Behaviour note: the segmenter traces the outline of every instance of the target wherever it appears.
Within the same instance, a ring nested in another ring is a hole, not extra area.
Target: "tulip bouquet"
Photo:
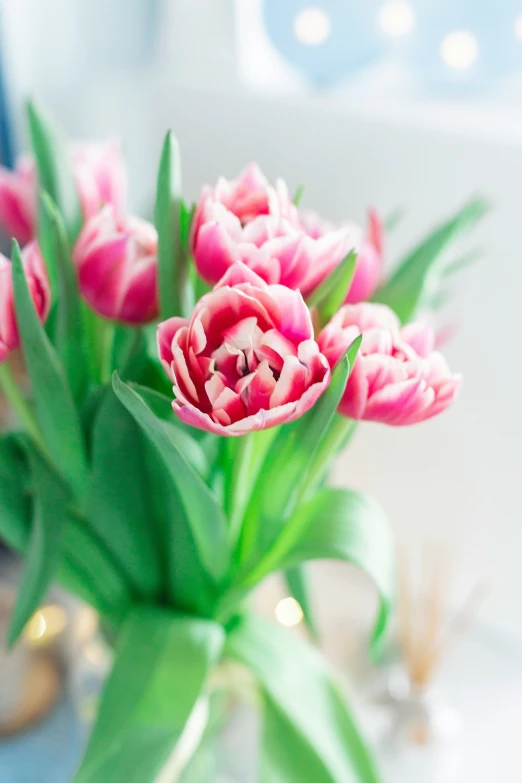
[[[14,239],[11,260],[0,256],[0,382],[13,410],[12,425],[0,439],[0,536],[27,557],[9,632],[14,643],[53,580],[58,580],[98,610],[115,647],[114,663],[76,783],[152,783],[171,762],[178,780],[182,745],[190,738],[193,746],[204,728],[214,669],[232,661],[250,672],[262,716],[259,762],[261,781],[375,783],[379,777],[340,687],[316,647],[252,614],[247,596],[269,573],[283,571],[313,630],[302,563],[313,559],[335,558],[356,564],[372,577],[380,593],[380,608],[372,639],[374,650],[385,633],[394,593],[393,541],[383,510],[361,492],[327,486],[329,468],[361,420],[408,426],[441,413],[453,401],[460,384],[437,349],[437,336],[429,323],[413,320],[419,312],[429,313],[448,268],[442,253],[453,238],[482,215],[484,204],[473,200],[414,249],[386,280],[383,273],[383,224],[373,211],[365,234],[351,223],[333,226],[299,209],[282,181],[272,186],[254,164],[235,179],[204,188],[199,203],[191,209],[182,198],[179,145],[169,132],[159,166],[154,224],[126,214],[126,172],[118,144],[68,146],[51,120],[34,103],[29,105],[29,128],[33,152],[14,172],[0,171],[0,224]],[[13,376],[9,356],[20,346],[29,382]]]

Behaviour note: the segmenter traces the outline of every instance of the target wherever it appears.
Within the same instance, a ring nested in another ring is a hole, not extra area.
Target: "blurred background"
[[[359,429],[353,447],[337,466],[336,481],[367,490],[384,505],[410,561],[420,552],[442,552],[447,583],[447,613],[452,616],[481,596],[473,622],[440,674],[445,700],[455,706],[460,728],[438,746],[393,754],[381,744],[379,700],[360,687],[361,715],[379,752],[389,783],[488,781],[518,768],[516,738],[522,718],[522,506],[520,496],[522,426],[520,340],[522,160],[522,3],[513,0],[265,0],[0,0],[0,157],[6,166],[25,148],[24,101],[32,94],[45,103],[73,138],[121,136],[129,160],[133,209],[146,216],[150,215],[161,141],[171,126],[181,142],[186,193],[195,200],[203,183],[213,183],[221,173],[232,178],[249,160],[257,160],[269,178],[284,177],[292,190],[305,184],[303,204],[334,220],[353,219],[363,222],[369,205],[386,217],[400,209],[403,217],[385,241],[390,267],[433,226],[478,193],[491,203],[491,211],[471,239],[472,247],[481,249],[481,260],[456,278],[441,322],[456,327],[446,350],[451,367],[464,373],[465,383],[460,399],[447,415],[404,431],[369,425]],[[354,573],[329,563],[312,568],[317,612],[328,653],[360,682],[371,679],[362,655],[375,601],[372,587]],[[6,783],[61,781],[40,770],[19,771],[11,740],[0,745],[0,779]],[[273,612],[283,595],[279,584],[271,584],[259,598],[261,608]],[[54,733],[55,748],[63,745]]]

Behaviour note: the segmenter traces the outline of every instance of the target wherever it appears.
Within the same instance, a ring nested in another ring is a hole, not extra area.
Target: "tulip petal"
[[[159,310],[157,292],[157,233],[154,226],[138,218],[130,217],[123,219],[117,217],[114,206],[108,205],[84,225],[73,251],[73,257],[78,270],[78,277],[81,293],[95,311],[109,319],[135,325],[149,322],[157,316]]]
[[[309,245],[309,251],[311,256],[310,271],[300,287],[305,297],[318,286],[338,265],[351,251],[356,249],[352,233],[349,229],[343,228],[336,231],[329,232]]]
[[[18,171],[12,172],[0,166],[0,226],[8,237],[15,237],[22,247],[33,238],[36,224],[36,210],[35,181],[34,177],[30,180],[26,178]]]
[[[256,413],[260,409],[268,410],[271,406],[271,396],[276,386],[276,381],[267,361],[262,361],[259,365],[256,371],[241,379],[236,386],[236,390],[240,395],[248,414]]]
[[[305,391],[306,385],[306,370],[297,357],[291,356],[287,356],[284,360],[282,371],[270,399],[270,408],[274,408],[299,399]]]
[[[412,347],[418,355],[426,358],[435,351],[436,333],[430,326],[422,322],[416,322],[408,324],[402,328],[400,335],[402,340]]]
[[[339,407],[339,412],[344,415],[355,420],[360,420],[364,418],[368,399],[369,389],[369,385],[364,368],[364,358],[358,355],[356,359],[347,382],[347,386]]]
[[[297,350],[295,344],[284,336],[276,329],[270,329],[262,335],[257,352],[260,358],[268,360],[271,367],[280,372],[283,366],[284,360],[286,356],[297,356]]]
[[[200,401],[196,387],[190,375],[184,353],[179,346],[174,345],[173,350],[173,364],[175,380],[180,389],[186,397],[191,398],[193,403],[197,403]]]
[[[300,292],[291,290],[280,285],[275,285],[270,287],[270,294],[272,298],[278,305],[277,322],[277,327],[281,334],[292,342],[297,343],[313,338],[313,327],[310,312]]]
[[[409,406],[418,394],[421,394],[426,384],[421,378],[411,378],[411,379],[388,385],[377,391],[369,398],[365,412],[365,419],[379,421],[385,423],[394,423],[394,420],[399,420]]]
[[[129,324],[139,324],[153,320],[158,314],[159,310],[156,293],[157,289],[157,260],[155,256],[149,256],[139,260],[133,265],[121,303],[119,310],[119,320]]]
[[[226,387],[226,386],[221,377],[217,374],[213,374],[209,380],[205,382],[205,389],[212,408],[219,397]]]
[[[188,322],[185,318],[173,317],[159,324],[157,328],[157,336],[156,334],[158,354],[164,368],[169,377],[174,380],[171,368],[173,357],[173,343],[174,337],[179,330],[187,326]]]
[[[220,423],[224,423],[226,415],[229,424],[245,418],[245,408],[240,396],[231,389],[226,386],[215,401],[213,405],[211,416]]]
[[[240,261],[238,261],[228,268],[223,276],[216,285],[215,289],[223,287],[232,287],[237,286],[243,283],[247,283],[261,289],[266,288],[266,282],[245,264]]]
[[[356,268],[352,282],[345,301],[350,304],[363,302],[371,297],[375,291],[379,283],[382,269],[382,259],[373,246],[366,242],[360,249],[357,258]]]
[[[10,352],[19,347],[20,341],[14,298],[12,267],[11,261],[0,254],[0,363],[6,359]],[[51,302],[51,295],[49,283],[42,256],[36,242],[30,242],[23,250],[21,256],[28,289],[40,321],[45,322],[50,310]]]
[[[194,251],[195,264],[198,272],[206,282],[213,284],[219,281],[230,266],[240,259],[236,249],[228,234],[220,223],[214,222],[204,224],[199,230]]]

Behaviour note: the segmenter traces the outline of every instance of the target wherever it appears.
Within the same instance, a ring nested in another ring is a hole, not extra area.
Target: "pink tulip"
[[[127,194],[127,172],[120,141],[115,139],[103,143],[97,142],[88,142],[71,146],[72,166],[82,208],[84,219],[87,220],[94,215],[106,204],[110,204],[114,207],[116,214],[120,216],[125,213]]]
[[[270,184],[256,163],[252,163],[245,167],[236,180],[229,181],[223,177],[219,178],[214,188],[207,186],[203,187],[202,197],[199,206],[196,222],[208,222],[209,216],[205,211],[213,203],[221,204],[229,211],[237,217],[243,225],[253,220],[259,216],[288,211],[292,205],[283,182],[279,184],[280,190],[274,189]]]
[[[192,234],[192,249],[199,274],[209,283],[215,284],[234,263],[241,261],[269,284],[280,284],[293,289],[299,289],[305,297],[329,274],[354,246],[355,240],[350,228],[344,227],[315,236],[302,224],[298,211],[291,201],[285,183],[280,179],[274,188],[268,183],[255,164],[250,164],[236,181],[219,180],[215,188],[205,187],[196,213]]]
[[[82,294],[93,309],[106,318],[131,324],[142,324],[154,319],[158,314],[157,287],[157,233],[153,225],[136,217],[118,218],[112,205],[107,205],[103,210],[87,221],[77,241],[73,255],[78,269],[79,285]]]
[[[12,171],[0,166],[0,228],[10,238],[16,238],[21,245],[27,244],[34,237],[36,222],[36,191],[34,165],[29,158],[23,157],[17,163],[16,169]]]
[[[309,410],[330,382],[329,366],[314,340],[310,313],[300,293],[278,285],[269,285],[242,263],[238,263],[230,268],[215,288],[198,302],[189,320],[176,317],[158,325],[158,352],[167,373],[174,384],[175,400],[172,407],[183,421],[198,428],[226,436],[236,436],[294,420]]]
[[[339,408],[340,413],[350,418],[376,421],[393,425],[409,425],[425,420],[445,410],[454,399],[461,384],[461,376],[451,373],[442,354],[435,349],[436,334],[432,327],[422,323],[411,323],[401,328],[400,323],[395,314],[385,305],[362,303],[357,305],[344,305],[319,335],[318,342],[321,351],[333,367],[354,339],[362,332],[363,340]]]
[[[329,235],[344,228],[349,233],[351,240],[351,247],[357,251],[357,259],[354,277],[345,301],[349,303],[357,303],[369,299],[375,291],[381,279],[383,263],[383,227],[378,213],[374,210],[369,210],[367,232],[365,237],[358,226],[352,223],[344,223],[337,227],[313,213],[302,213],[301,222],[310,236],[316,239]],[[313,288],[324,279],[324,275],[318,273],[316,280],[312,281]]]
[[[20,342],[14,300],[11,261],[0,254],[0,364],[6,359],[10,352],[16,349]],[[22,252],[22,260],[28,285],[36,310],[41,321],[45,321],[49,312],[51,301],[51,295],[47,275],[42,257],[37,244],[33,242],[25,246]]]
[[[70,151],[72,168],[84,219],[90,219],[104,204],[112,204],[118,215],[124,214],[127,190],[127,174],[120,143],[115,140],[103,143],[87,143],[71,145]],[[9,237],[15,237],[23,246],[35,236],[37,222],[37,174],[34,160],[29,156],[24,156],[18,161],[14,172],[0,166],[0,229]]]

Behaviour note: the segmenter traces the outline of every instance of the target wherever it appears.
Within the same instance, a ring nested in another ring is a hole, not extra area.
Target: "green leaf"
[[[160,456],[153,444],[147,441],[142,456],[148,478],[149,494],[149,506],[148,523],[156,532],[168,600],[181,611],[207,616],[211,616],[216,599],[216,588],[201,564],[188,519],[168,466]],[[158,418],[165,422],[165,427],[187,460],[202,476],[206,477],[210,466],[214,465],[213,447],[220,439],[216,436],[189,427],[179,420],[172,410],[172,398],[137,384],[131,384],[131,388],[137,391]]]
[[[321,442],[327,433],[345,388],[350,369],[349,359],[345,357],[339,361],[335,369],[329,386],[310,411],[296,421],[281,428],[271,446],[268,458],[265,462],[253,490],[243,526],[239,552],[241,568],[247,566],[252,561],[256,561],[271,546],[295,508],[309,481],[309,472]]]
[[[183,245],[182,226],[185,220],[182,196],[180,151],[178,141],[170,130],[164,142],[159,168],[155,209],[155,222],[158,233],[158,281],[161,319],[184,315],[187,302],[188,267],[187,258]]]
[[[159,544],[150,517],[150,491],[143,463],[143,433],[133,417],[121,404],[112,389],[108,388],[95,419],[92,436],[91,477],[87,498],[86,514],[99,538],[103,540],[115,560],[119,563],[135,595],[146,601],[160,596],[162,577],[159,552]]]
[[[115,375],[113,379],[113,386],[117,395],[142,428],[147,437],[154,445],[168,467],[182,503],[197,547],[200,560],[210,575],[218,582],[228,573],[229,561],[226,520],[223,511],[210,490],[200,477],[190,466],[162,422],[153,413],[140,396]]]
[[[150,517],[158,534],[162,559],[162,570],[165,575],[164,586],[169,603],[181,612],[212,618],[217,600],[217,586],[201,563],[195,538],[176,485],[172,477],[171,470],[152,442],[147,441],[144,455],[150,489]]]
[[[224,682],[220,689],[211,688],[207,702],[208,708],[207,723],[199,744],[176,783],[217,783],[232,783],[230,778],[217,777],[218,766],[223,755],[221,751],[222,746],[223,734],[229,728],[230,720],[230,693]]]
[[[61,554],[63,521],[63,508],[68,496],[67,488],[36,449],[28,451],[35,494],[34,513],[23,577],[18,589],[16,601],[11,618],[8,636],[9,645],[14,645],[26,624],[43,599],[58,567]]]
[[[148,356],[148,348],[145,335],[143,329],[121,324],[114,324],[113,329],[111,365],[113,369],[118,369],[119,371],[127,365],[137,352],[143,353],[143,364]]]
[[[229,542],[232,550],[237,544],[243,518],[250,496],[251,487],[254,479],[252,463],[255,459],[255,433],[252,432],[237,438],[227,438],[223,444],[222,457],[224,500],[229,526]]]
[[[62,558],[56,574],[57,579],[103,614],[120,620],[129,605],[130,594],[115,563],[107,553],[103,543],[99,541],[85,518],[64,501],[59,512],[64,519],[62,523]],[[34,489],[29,471],[29,459],[40,459],[28,437],[20,433],[13,433],[0,440],[0,534],[12,548],[23,552],[27,550],[32,526]],[[52,469],[45,463],[47,471]],[[54,474],[55,480],[60,481]]]
[[[444,269],[444,277],[446,278],[451,277],[474,264],[485,255],[485,250],[481,248],[475,248],[462,255],[462,256],[454,261]]]
[[[12,548],[18,551],[25,551],[29,540],[31,526],[32,506],[30,495],[27,487],[28,475],[28,466],[23,451],[17,443],[14,436],[9,435],[0,438],[0,538]]]
[[[214,467],[215,473],[223,479],[224,501],[229,521],[229,539],[232,549],[236,546],[241,529],[246,508],[248,504],[253,487],[270,448],[279,431],[280,427],[272,427],[264,430],[254,431],[237,438],[222,438],[220,452],[215,461]]]
[[[68,506],[63,512],[66,519],[63,528],[63,557],[59,567],[58,579],[67,587],[113,622],[119,623],[126,613],[131,602],[131,594],[124,574],[103,541],[97,535],[87,520]]]
[[[350,289],[356,268],[357,260],[357,253],[353,249],[345,258],[309,297],[307,303],[309,307],[316,307],[319,313],[320,325],[322,326],[328,323],[344,302]]]
[[[254,675],[258,681],[264,697],[264,723],[261,750],[261,783],[350,783],[378,783],[379,779],[374,764],[339,688],[320,653],[294,635],[275,626],[260,618],[249,616],[242,618],[227,640],[225,654],[245,665]]]
[[[181,238],[183,247],[187,256],[190,252],[190,236],[192,224],[197,208],[197,204],[193,203],[189,206],[182,201],[181,216]]]
[[[41,199],[40,244],[53,287],[54,298],[58,302],[54,325],[54,343],[64,367],[73,396],[77,400],[82,398],[86,390],[88,382],[88,362],[85,343],[81,302],[78,289],[76,270],[72,260],[69,242],[63,220],[56,206],[48,194],[44,193]]]
[[[396,566],[394,538],[387,518],[381,506],[367,494],[344,489],[325,488],[317,493],[312,499],[298,508],[273,546],[245,581],[245,586],[250,588],[272,571],[291,568],[309,560],[336,559],[352,563],[367,573],[375,583],[380,595],[380,609],[373,635],[372,645],[375,650],[387,626],[395,596],[396,580]]]
[[[25,359],[32,386],[38,420],[45,439],[48,452],[58,468],[76,494],[81,497],[85,492],[87,481],[87,471],[85,449],[80,423],[69,386],[55,350],[49,341],[37,314],[28,288],[18,244],[14,240],[12,261],[13,267],[13,286],[18,322]]]
[[[341,413],[336,413],[333,418],[329,428],[317,451],[309,473],[310,477],[309,489],[311,493],[317,486],[323,482],[327,476],[333,461],[346,446],[355,433],[358,422],[342,415]],[[348,359],[352,367],[355,356],[354,356]]]
[[[412,251],[408,255],[399,265],[389,280],[375,293],[373,300],[388,305],[396,312],[402,323],[409,321],[426,300],[432,298],[440,284],[446,268],[444,253],[454,239],[477,224],[487,211],[487,204],[481,199],[474,199],[467,204],[452,218],[438,227]]]
[[[73,781],[78,783],[151,783],[161,770],[180,737],[204,687],[210,669],[219,661],[224,641],[224,629],[216,623],[195,618],[179,616],[158,608],[140,606],[130,612],[119,639],[114,667],[105,688],[96,724],[81,767]]]
[[[392,233],[403,220],[405,216],[405,211],[404,207],[397,208],[386,217],[383,222],[384,228],[386,234]]]
[[[70,165],[66,141],[61,131],[43,109],[34,101],[28,101],[28,118],[31,143],[36,160],[40,189],[48,193],[64,216],[70,241],[74,242],[83,223],[79,199]]]
[[[207,457],[200,441],[194,439],[193,435],[195,428],[185,425],[175,414],[172,407],[172,399],[150,388],[130,382],[130,387],[141,397],[157,418],[161,419],[170,436],[184,456],[187,461],[203,478],[207,479],[210,468]]]
[[[297,188],[292,200],[294,205],[298,208],[302,200],[305,190],[305,186],[301,183]]]
[[[319,638],[319,634],[312,604],[307,576],[304,566],[300,564],[287,569],[283,573],[284,579],[289,593],[298,603],[302,609],[305,624],[312,638],[316,642]]]

